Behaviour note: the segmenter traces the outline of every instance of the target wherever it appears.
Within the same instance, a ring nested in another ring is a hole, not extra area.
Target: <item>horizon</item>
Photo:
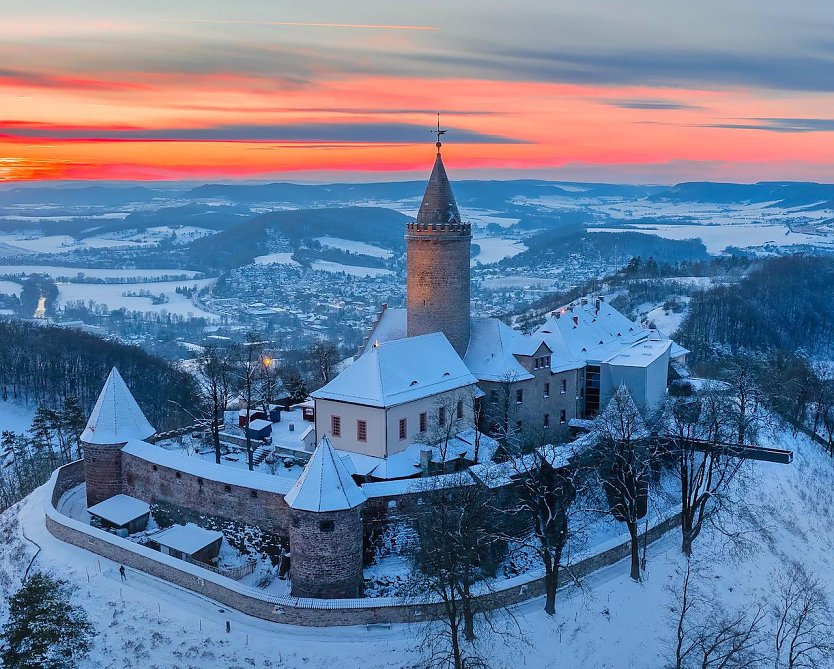
[[[0,123],[0,182],[236,182],[242,180],[312,183],[401,181],[424,178],[431,165],[437,111],[446,130],[444,157],[456,180],[533,178],[551,181],[670,185],[683,182],[831,181],[834,170],[834,103],[832,19],[823,0],[807,0],[789,7],[777,1],[704,4],[673,11],[661,0],[649,0],[624,12],[611,0],[563,3],[557,10],[529,1],[511,9],[465,0],[451,7],[435,1],[419,7],[331,2],[293,9],[250,1],[230,9],[221,2],[203,2],[197,10],[181,1],[120,7],[96,0],[73,10],[37,2],[8,9],[0,34],[0,88],[5,104]]]

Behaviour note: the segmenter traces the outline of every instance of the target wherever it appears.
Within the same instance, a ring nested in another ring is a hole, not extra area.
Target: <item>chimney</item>
[[[578,316],[573,316],[573,320],[575,328],[578,324]]]
[[[602,299],[598,298],[595,303],[595,310],[597,314],[599,313],[601,304],[601,300]]]

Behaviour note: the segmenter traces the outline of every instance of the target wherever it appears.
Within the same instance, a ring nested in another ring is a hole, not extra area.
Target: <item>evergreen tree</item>
[[[60,413],[60,421],[64,432],[67,436],[69,447],[75,447],[76,451],[76,457],[81,458],[80,437],[86,424],[86,418],[85,413],[78,399],[75,395],[67,395],[64,399]]]
[[[73,669],[89,653],[96,632],[83,608],[72,604],[70,598],[71,590],[66,582],[39,571],[33,573],[9,600],[9,618],[0,635],[0,658],[7,669]]]
[[[34,452],[41,459],[47,460],[53,469],[56,465],[55,456],[53,450],[53,429],[57,417],[55,412],[42,404],[38,406],[29,431],[30,433]]]

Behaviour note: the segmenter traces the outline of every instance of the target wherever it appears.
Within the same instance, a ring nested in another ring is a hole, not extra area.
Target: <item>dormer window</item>
[[[415,380],[413,380],[410,384],[412,387],[418,384],[419,383]]]

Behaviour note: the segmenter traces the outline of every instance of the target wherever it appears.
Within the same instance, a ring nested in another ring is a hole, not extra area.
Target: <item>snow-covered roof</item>
[[[325,435],[320,442],[296,483],[285,497],[285,501],[291,508],[305,511],[322,512],[345,510],[353,508],[365,502],[366,498],[364,494],[354,481],[342,459],[333,447],[329,439]]]
[[[629,319],[605,301],[586,300],[563,307],[551,313],[546,322],[533,332],[530,338],[534,341],[545,341],[553,352],[551,363],[552,372],[563,371],[566,361],[597,363],[607,363],[626,366],[646,366],[676,345],[667,337],[658,331],[647,329]],[[566,368],[577,366],[573,364]]]
[[[222,465],[168,450],[162,447],[138,440],[128,442],[122,449],[124,453],[164,467],[210,480],[284,495],[291,490],[297,478],[282,474],[274,475]]]
[[[103,501],[87,509],[89,513],[117,526],[123,526],[150,512],[150,505],[143,501],[124,494],[118,494]]]
[[[365,344],[361,352],[363,354],[370,350],[376,342],[387,342],[405,338],[407,335],[407,310],[404,308],[397,308],[393,309],[384,307],[371,331]]]
[[[514,356],[527,347],[524,336],[496,318],[472,318],[471,323],[470,338],[464,361],[469,369],[480,381],[517,381],[535,378]]]
[[[223,538],[223,533],[216,531],[207,530],[191,523],[184,525],[174,525],[151,536],[150,539],[158,544],[183,553],[187,555],[192,555],[216,541]]]
[[[460,388],[474,385],[478,382],[441,332],[423,335],[375,345],[324,387],[311,394],[315,400],[326,399],[378,407],[391,407]]]
[[[248,425],[253,431],[258,431],[262,430],[266,428],[271,428],[273,424],[272,422],[264,419],[254,419],[249,422]]]
[[[145,416],[115,366],[110,373],[92,411],[87,424],[81,436],[81,441],[90,444],[122,444],[134,439],[146,439],[156,432]]]

